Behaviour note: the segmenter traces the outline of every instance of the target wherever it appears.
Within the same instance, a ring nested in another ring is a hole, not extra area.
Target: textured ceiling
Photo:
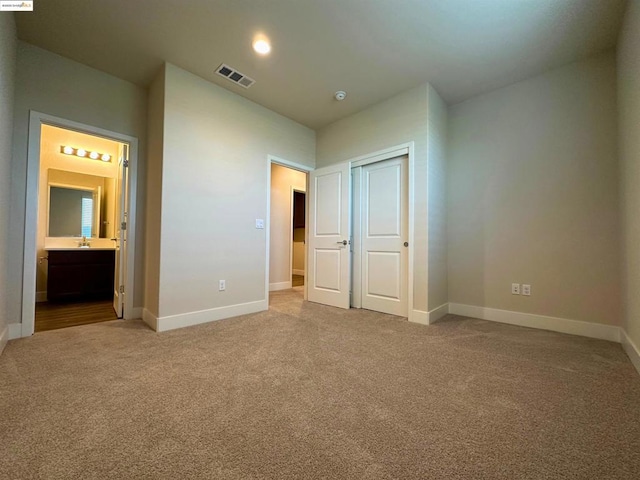
[[[131,0],[36,0],[35,11],[15,14],[20,39],[146,87],[165,60],[310,127],[319,128],[428,80],[449,104],[614,47],[625,6],[625,0]],[[256,80],[254,87],[244,89],[215,74],[215,67],[224,62]],[[272,54],[260,58],[251,48],[252,39],[259,31],[272,39]],[[349,96],[341,103],[333,99],[335,90],[346,90]]]

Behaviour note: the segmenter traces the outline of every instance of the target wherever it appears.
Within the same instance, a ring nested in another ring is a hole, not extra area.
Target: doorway
[[[22,318],[22,337],[39,331],[118,318],[133,318],[131,302],[133,295],[133,277],[136,174],[128,167],[137,157],[137,139],[131,137],[32,111],[30,115],[24,254]]]
[[[303,171],[271,161],[270,165],[269,212],[269,252],[268,279],[269,291],[275,291],[296,288],[303,289],[306,273],[305,259],[306,247],[306,201],[307,173]]]
[[[291,254],[292,262],[292,287],[299,287],[304,286],[304,278],[306,271],[305,263],[306,243],[306,191],[301,191],[294,188],[292,191],[292,249]]]
[[[122,245],[123,229],[127,208],[126,188],[127,174],[125,165],[128,144],[51,125],[43,125],[41,129],[38,201],[37,256],[35,332],[123,318],[123,296],[119,290],[122,283],[120,275],[126,268],[126,262],[119,258],[126,253],[126,245]]]

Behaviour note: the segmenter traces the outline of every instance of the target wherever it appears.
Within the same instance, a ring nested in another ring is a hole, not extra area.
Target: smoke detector
[[[338,91],[336,92],[335,92],[334,96],[337,101],[341,101],[345,99],[346,97],[346,92],[342,91]]]

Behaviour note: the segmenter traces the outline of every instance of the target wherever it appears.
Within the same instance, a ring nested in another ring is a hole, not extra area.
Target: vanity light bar
[[[88,158],[96,160],[101,160],[105,162],[111,162],[111,155],[105,153],[101,153],[93,151],[88,151],[84,149],[61,145],[60,152],[67,155],[74,155],[83,158]]]

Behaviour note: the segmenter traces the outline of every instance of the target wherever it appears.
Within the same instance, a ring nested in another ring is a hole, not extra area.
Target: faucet
[[[88,242],[86,236],[83,236],[81,241],[78,246],[82,248],[83,247],[88,248],[86,247],[90,247],[90,242]]]

